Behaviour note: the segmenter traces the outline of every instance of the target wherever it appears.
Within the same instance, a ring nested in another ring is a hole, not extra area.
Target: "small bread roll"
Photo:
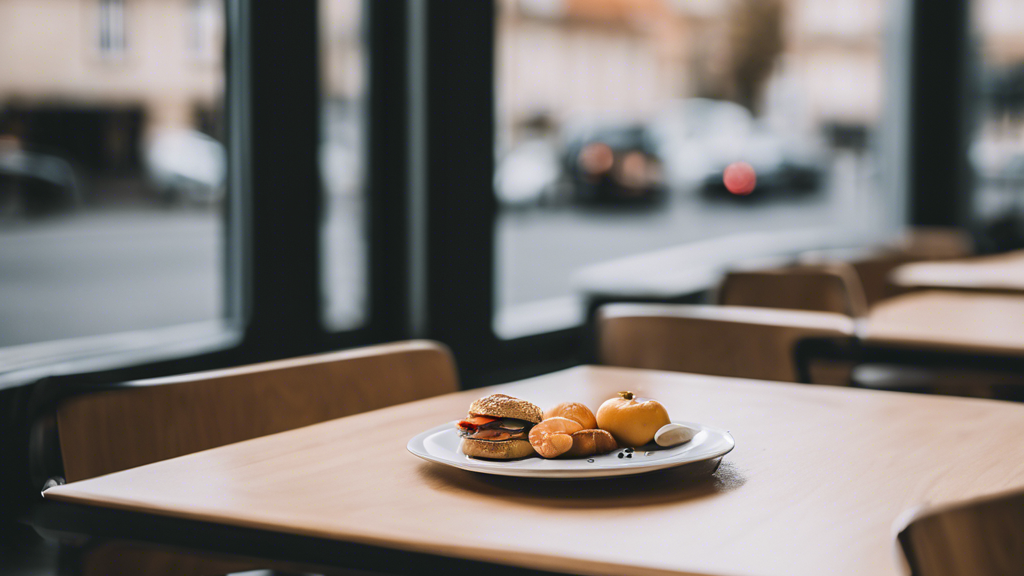
[[[582,429],[582,425],[575,421],[561,417],[555,417],[545,420],[533,427],[529,433],[529,442],[541,457],[548,458],[554,458],[570,450],[573,444],[572,434]]]
[[[555,417],[561,417],[576,421],[585,429],[593,429],[598,428],[596,418],[594,414],[586,405],[576,402],[564,402],[546,411],[543,416],[544,420]]]
[[[586,429],[575,432],[571,436],[573,442],[572,447],[563,455],[567,457],[582,457],[601,454],[605,454],[618,448],[618,445],[612,435],[605,430],[595,429]]]

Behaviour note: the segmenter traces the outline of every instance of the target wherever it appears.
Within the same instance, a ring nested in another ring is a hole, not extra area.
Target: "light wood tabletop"
[[[921,262],[905,264],[892,271],[889,277],[890,284],[903,289],[926,289],[930,288],[1017,294],[1024,294],[1024,250],[995,255],[975,257],[965,259]]]
[[[921,505],[946,503],[1024,486],[1024,406],[987,400],[939,397],[607,367],[580,367],[517,383],[436,397],[201,452],[47,490],[47,499],[218,523],[552,571],[589,574],[816,575],[826,574],[891,575],[903,573],[894,536],[900,516]],[[425,462],[406,452],[406,442],[421,431],[463,417],[473,398],[499,391],[533,401],[543,408],[568,400],[581,401],[596,409],[602,401],[625,389],[662,400],[675,420],[689,420],[731,431],[737,445],[712,476],[694,477],[679,470],[606,480],[558,481],[486,476]]]
[[[880,302],[870,311],[861,333],[864,343],[960,352],[1024,356],[1024,298],[1009,295],[968,293],[951,291],[923,291],[909,293]]]

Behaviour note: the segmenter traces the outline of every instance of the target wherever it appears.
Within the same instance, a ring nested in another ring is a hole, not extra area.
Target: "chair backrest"
[[[817,266],[796,266],[763,270],[734,271],[727,274],[720,286],[718,294],[718,303],[725,305],[763,307],[840,313],[853,317],[863,317],[868,308],[855,270],[844,262]]]
[[[110,390],[67,398],[57,406],[57,420],[65,477],[69,481],[88,478],[236,442],[458,390],[458,379],[450,352],[440,344],[424,341],[411,341],[206,372],[126,383]]]
[[[802,265],[823,265],[848,264],[854,271],[861,287],[868,308],[885,299],[898,293],[889,283],[889,275],[895,268],[915,260],[913,256],[893,249],[881,247],[865,247],[840,250],[820,250],[807,252],[800,255],[799,260]]]
[[[899,534],[899,541],[913,576],[1024,576],[1024,492],[1017,491],[1010,493],[924,511],[918,514]]]
[[[798,381],[794,347],[800,341],[809,338],[848,338],[854,334],[854,321],[849,317],[831,313],[724,306],[694,305],[612,304],[601,308],[598,313],[599,356],[601,363],[609,365],[794,382]]]
[[[944,227],[914,227],[892,244],[893,248],[914,260],[952,259],[969,257],[975,253],[975,247],[971,235],[963,229]]]

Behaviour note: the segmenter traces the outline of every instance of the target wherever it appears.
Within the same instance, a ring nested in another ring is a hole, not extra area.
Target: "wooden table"
[[[975,291],[1024,295],[1024,250],[995,255],[967,259],[912,263],[903,265],[893,270],[889,278],[891,284],[901,289],[937,289]]]
[[[948,291],[921,291],[895,297],[877,304],[870,313],[861,333],[865,345],[885,345],[941,351],[983,354],[1024,356],[1024,297],[992,294],[978,294]]]
[[[765,382],[618,368],[580,367],[518,383],[438,397],[248,441],[46,490],[44,529],[62,532],[104,531],[107,536],[155,541],[163,537],[185,539],[212,549],[237,550],[247,540],[265,557],[310,554],[343,565],[361,561],[354,544],[365,547],[380,569],[405,559],[423,573],[466,568],[465,559],[533,569],[589,574],[818,575],[826,574],[891,575],[902,573],[893,528],[902,514],[923,504],[949,502],[1024,486],[1024,406],[1012,403]],[[567,400],[582,401],[593,407],[624,388],[661,399],[675,419],[693,420],[731,431],[737,444],[714,475],[694,478],[683,469],[620,479],[565,482],[483,476],[422,461],[405,451],[410,437],[437,424],[463,416],[472,399],[498,390],[548,406]]]

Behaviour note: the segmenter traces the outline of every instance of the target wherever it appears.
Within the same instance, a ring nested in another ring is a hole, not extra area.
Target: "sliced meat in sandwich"
[[[543,412],[539,407],[529,402],[502,394],[495,394],[475,401],[471,406],[467,418],[458,422],[458,433],[462,437],[461,448],[462,452],[472,457],[504,460],[522,458],[534,454],[534,450],[528,439],[530,428],[541,421]]]

